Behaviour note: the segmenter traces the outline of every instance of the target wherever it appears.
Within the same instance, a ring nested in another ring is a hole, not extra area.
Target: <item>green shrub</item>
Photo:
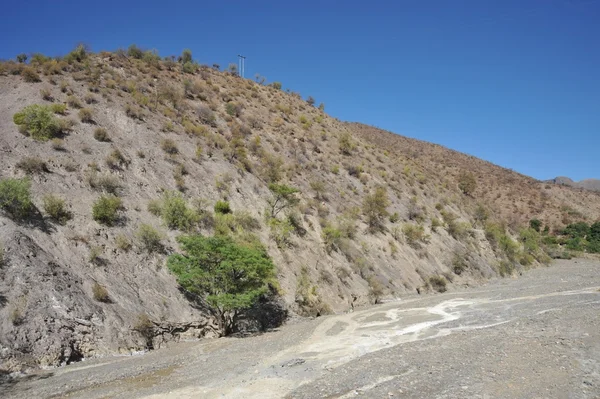
[[[142,59],[145,52],[134,44],[133,44],[128,47],[127,54],[130,57],[137,59]]]
[[[542,223],[540,220],[536,219],[531,219],[529,223],[531,229],[532,229],[539,233],[541,230]]]
[[[0,209],[8,213],[13,217],[19,219],[24,218],[29,215],[34,208],[31,198],[31,191],[30,193],[31,183],[28,178],[21,179],[8,178],[0,180]]]
[[[97,141],[104,142],[110,142],[111,140],[107,132],[104,128],[100,127],[94,130],[94,137]]]
[[[269,214],[271,218],[275,218],[282,211],[292,208],[297,205],[300,201],[296,194],[300,192],[298,189],[290,186],[272,183],[268,186],[273,195],[273,197],[267,201],[269,206]]]
[[[197,236],[182,236],[177,239],[186,255],[176,254],[169,256],[167,263],[169,269],[177,278],[178,283],[187,291],[193,294],[205,297],[207,301],[215,310],[225,335],[234,331],[236,319],[240,312],[254,305],[261,296],[269,291],[269,285],[275,277],[275,267],[265,249],[258,243],[251,245],[238,244],[229,237],[205,237]]]
[[[229,202],[221,200],[220,200],[215,203],[214,208],[214,212],[217,214],[227,214],[232,213]]]
[[[60,131],[59,123],[50,106],[42,105],[30,105],[14,115],[13,118],[14,123],[18,125],[20,129],[28,134],[35,140],[44,141],[48,140],[56,136]]]
[[[276,89],[277,90],[281,90],[282,86],[282,83],[280,82],[273,82],[269,85],[272,87]]]
[[[174,192],[166,192],[164,195],[161,207],[161,216],[166,225],[171,229],[176,229],[184,231],[188,231],[198,223],[198,216],[193,209],[189,208],[185,200],[180,193]]]
[[[21,75],[26,82],[34,83],[36,82],[40,82],[41,80],[36,70],[31,67],[27,66],[22,69],[21,74]]]
[[[20,160],[16,165],[16,167],[24,171],[27,175],[40,174],[49,171],[45,162],[41,159],[37,157],[27,157]]]
[[[45,212],[54,220],[60,224],[64,225],[67,221],[71,219],[71,213],[67,209],[66,205],[65,200],[51,194],[43,196],[43,204]]]
[[[468,234],[471,229],[471,225],[467,222],[459,222],[455,220],[451,220],[447,226],[447,230],[450,235],[457,240],[461,240],[467,237]]]
[[[196,64],[192,62],[187,62],[183,64],[182,69],[184,73],[192,74],[196,73],[198,68],[197,64]]]
[[[136,236],[142,249],[146,250],[148,252],[156,252],[162,250],[162,243],[163,235],[155,229],[155,228],[148,224],[141,224],[136,232]]]
[[[118,221],[119,217],[118,212],[122,207],[122,203],[121,199],[113,195],[108,195],[106,196],[101,196],[98,200],[94,202],[92,210],[92,215],[94,220],[100,223],[108,226],[112,226]]]
[[[160,217],[162,212],[162,202],[161,200],[153,199],[155,200],[150,200],[148,204],[147,209],[150,213],[156,216]]]

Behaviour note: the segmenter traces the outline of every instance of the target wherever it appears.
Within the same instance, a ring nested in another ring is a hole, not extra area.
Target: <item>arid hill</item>
[[[595,221],[600,217],[600,194],[542,182],[434,144],[407,138],[364,125],[339,121],[296,93],[283,91],[277,82],[267,85],[191,61],[191,53],[180,61],[137,50],[92,54],[80,48],[61,60],[35,55],[28,64],[10,62],[0,63],[0,182],[28,177],[34,206],[18,218],[7,204],[0,213],[0,317],[0,368],[10,369],[63,364],[87,357],[156,348],[172,340],[222,335],[223,331],[204,300],[183,290],[165,264],[167,256],[180,250],[175,238],[184,233],[225,236],[246,242],[261,242],[277,268],[277,282],[255,307],[245,313],[238,329],[264,329],[279,324],[286,313],[312,316],[342,311],[386,297],[440,291],[533,267],[550,260],[540,245],[539,234],[524,230],[532,218],[540,219],[551,233],[576,220]],[[52,122],[43,126],[34,124],[40,114]]]
[[[593,191],[600,191],[600,179],[585,179],[577,182],[567,177],[557,177],[549,181],[550,182],[555,184],[571,186],[571,187],[580,188]]]

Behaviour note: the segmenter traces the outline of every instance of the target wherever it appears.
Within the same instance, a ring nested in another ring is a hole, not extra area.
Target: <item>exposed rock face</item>
[[[127,309],[116,303],[117,296],[105,303],[94,300],[88,291],[94,281],[89,270],[100,266],[90,264],[80,268],[68,263],[69,257],[60,258],[53,256],[30,237],[23,234],[13,222],[4,219],[0,224],[0,235],[4,244],[4,259],[0,271],[0,361],[3,368],[10,370],[20,370],[38,366],[59,366],[87,357],[118,353],[124,354],[145,349],[147,345],[144,337],[135,330],[136,317],[146,312],[143,299],[132,299]],[[154,347],[159,347],[166,342],[176,340],[218,336],[220,332],[208,313],[191,309],[185,299],[181,299],[176,314],[188,313],[185,322],[158,321],[150,339]],[[145,288],[141,280],[138,285],[130,288],[137,290]],[[106,284],[112,292],[117,292],[117,285]],[[176,286],[171,287],[172,295],[177,295]]]

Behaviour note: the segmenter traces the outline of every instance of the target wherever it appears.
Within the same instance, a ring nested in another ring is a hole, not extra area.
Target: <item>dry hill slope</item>
[[[85,54],[80,52],[60,60],[34,58],[31,65],[0,63],[0,179],[29,176],[36,211],[22,221],[0,212],[0,243],[3,248],[0,271],[0,367],[13,370],[26,365],[57,365],[91,356],[156,347],[170,340],[222,334],[206,306],[183,292],[165,265],[166,255],[179,250],[174,238],[184,231],[260,238],[277,267],[278,291],[290,311],[305,315],[344,310],[388,296],[450,288],[454,285],[470,284],[548,259],[541,250],[524,248],[515,239],[519,228],[536,216],[554,230],[573,220],[596,220],[600,215],[599,195],[544,183],[442,147],[406,138],[363,125],[341,122],[302,100],[300,96],[207,67],[156,59],[152,54],[114,53]],[[14,115],[30,104],[65,105],[60,138],[41,142],[21,133],[13,120]],[[184,227],[170,226],[157,215],[160,201],[178,191],[194,215],[194,222]],[[96,200],[111,192],[123,202],[118,219],[110,227],[94,220],[91,209]],[[299,188],[298,202],[271,218],[268,210],[274,196],[270,182]],[[261,308],[248,317],[249,328],[268,328],[284,313],[280,304],[265,298]],[[65,199],[70,214],[60,223],[49,218],[48,196]],[[214,214],[215,203],[228,200],[233,214]],[[475,177],[474,184],[458,189],[460,177]],[[151,241],[148,232],[157,232],[159,244]]]

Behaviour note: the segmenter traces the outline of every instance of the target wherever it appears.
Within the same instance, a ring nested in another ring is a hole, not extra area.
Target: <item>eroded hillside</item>
[[[553,231],[575,220],[596,220],[600,215],[599,195],[543,183],[477,159],[435,145],[406,138],[366,126],[338,121],[294,93],[283,92],[278,84],[264,85],[214,68],[157,57],[151,53],[78,53],[58,60],[37,56],[28,66],[11,62],[0,64],[0,178],[30,178],[35,209],[24,219],[0,213],[0,243],[3,248],[0,288],[0,357],[5,368],[14,369],[24,365],[56,365],[90,356],[120,352],[128,353],[176,339],[218,335],[222,332],[206,307],[182,291],[165,265],[167,255],[179,250],[174,237],[187,232],[260,240],[276,265],[278,286],[273,288],[293,312],[306,316],[338,312],[385,297],[444,290],[454,285],[471,284],[549,260],[539,245],[518,241],[519,231],[532,218],[539,218]],[[14,122],[13,116],[32,104],[52,106],[60,127],[52,140],[37,140]],[[170,223],[164,216],[165,198],[184,199],[189,216],[184,223]],[[101,224],[92,207],[102,196],[118,199],[117,219]],[[273,206],[276,193],[272,184],[300,190],[281,210]],[[52,218],[47,205],[51,199],[66,201],[64,218]]]

